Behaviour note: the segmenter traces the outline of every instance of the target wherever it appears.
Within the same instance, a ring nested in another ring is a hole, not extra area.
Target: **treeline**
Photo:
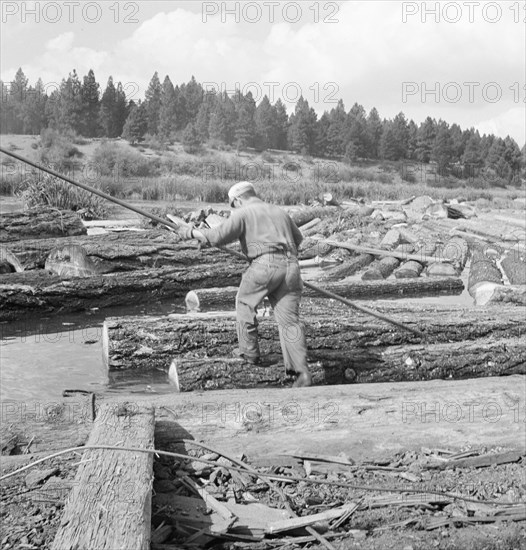
[[[392,119],[382,119],[375,107],[368,112],[356,102],[348,112],[342,101],[320,117],[304,98],[300,97],[290,115],[281,99],[272,104],[266,95],[257,105],[251,93],[243,94],[239,91],[232,95],[205,90],[192,76],[190,82],[175,86],[167,75],[161,84],[157,71],[153,76],[146,91],[144,100],[128,101],[122,85],[110,77],[103,92],[92,70],[80,80],[75,70],[48,95],[41,80],[31,87],[23,71],[19,69],[10,85],[0,82],[2,101],[0,128],[1,133],[36,134],[49,127],[60,130],[71,130],[85,137],[123,137],[133,143],[154,139],[163,144],[181,141],[188,152],[196,153],[205,142],[216,148],[226,147],[291,150],[305,155],[342,159],[350,163],[362,159],[402,161],[434,162],[438,173],[445,176],[452,173],[459,178],[486,177],[494,183],[520,185],[525,163],[525,147],[521,150],[511,137],[502,138],[480,133],[473,128],[463,130],[459,125],[428,117],[418,125],[401,112]]]

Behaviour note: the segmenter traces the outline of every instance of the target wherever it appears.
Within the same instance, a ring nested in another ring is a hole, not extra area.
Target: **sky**
[[[258,102],[265,94],[274,102],[281,97],[290,113],[301,94],[320,115],[336,106],[337,99],[342,99],[348,111],[356,101],[368,111],[375,106],[382,118],[392,118],[401,111],[418,124],[428,116],[459,124],[463,129],[476,127],[480,132],[512,137],[522,146],[526,141],[526,0],[437,2],[375,1],[253,1],[231,2],[209,1],[106,1],[26,2],[1,0],[0,77],[9,83],[20,66],[33,85],[40,76],[49,93],[75,68],[81,78],[92,68],[103,89],[109,76],[122,83],[129,99],[142,99],[153,73],[157,70],[162,81],[167,74],[175,85],[189,80],[192,75],[209,89],[251,91]]]

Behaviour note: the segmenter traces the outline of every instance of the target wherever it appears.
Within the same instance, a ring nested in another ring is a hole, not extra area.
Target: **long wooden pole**
[[[176,231],[179,229],[179,225],[134,206],[112,196],[97,189],[76,181],[56,171],[38,164],[17,154],[0,147],[0,153],[3,153],[17,160],[65,181],[84,190],[137,213],[171,229]],[[304,282],[305,286],[329,298],[339,301],[344,304],[357,310],[392,324],[406,330],[414,333],[425,338],[425,334],[419,330],[399,322],[389,317],[354,303],[338,295],[320,288],[308,282]],[[247,260],[245,255],[228,248],[216,247],[240,259]]]

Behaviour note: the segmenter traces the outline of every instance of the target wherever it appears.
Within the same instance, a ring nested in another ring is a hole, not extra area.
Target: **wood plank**
[[[456,468],[478,468],[487,467],[493,465],[497,465],[518,462],[524,455],[524,451],[510,451],[508,452],[491,454],[487,454],[479,456],[444,461],[439,463],[427,466],[429,468],[442,470]]]
[[[351,503],[319,513],[290,519],[277,521],[272,523],[267,527],[266,532],[268,534],[275,534],[300,528],[311,526],[316,523],[337,519],[344,515],[354,512],[358,507],[355,503]]]
[[[151,518],[151,489],[153,477],[153,454],[108,450],[86,450],[76,475],[74,486],[63,513],[59,527],[52,546],[53,550],[75,550],[81,548],[95,548],[99,550],[126,550],[131,549],[148,550],[150,546]],[[117,404],[106,404],[100,409],[87,445],[110,445],[154,449],[154,409],[149,404],[124,403]]]

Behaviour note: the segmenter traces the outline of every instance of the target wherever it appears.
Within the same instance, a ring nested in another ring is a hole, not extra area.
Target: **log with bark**
[[[131,270],[147,267],[161,267],[167,265],[172,266],[176,265],[187,266],[203,263],[209,264],[219,262],[239,263],[239,261],[219,250],[206,248],[199,250],[193,241],[181,242],[176,242],[169,232],[162,230],[153,230],[144,232],[136,232],[114,233],[103,235],[80,236],[56,239],[48,239],[28,240],[10,243],[9,248],[17,257],[26,270],[44,268],[46,259],[53,249],[69,245],[82,246],[102,273]]]
[[[469,275],[468,286],[468,290],[477,305],[484,305],[488,302],[496,287],[503,285],[502,275],[493,256],[489,254],[485,247],[479,246],[475,246],[472,250],[472,256]]]
[[[358,298],[374,298],[380,296],[384,297],[417,296],[456,295],[462,293],[464,286],[462,280],[458,278],[421,278],[417,280],[397,280],[355,281],[347,279],[322,283],[324,289],[349,299]],[[194,310],[199,309],[204,310],[219,309],[232,311],[235,307],[235,297],[237,293],[237,287],[230,286],[228,287],[202,288],[190,291],[185,298],[187,302],[187,308]],[[309,288],[304,288],[303,297],[319,297],[319,293]]]
[[[442,379],[463,379],[472,377],[526,374],[526,341],[521,337],[503,339],[485,338],[464,342],[394,346],[383,348],[380,352],[350,347],[346,350],[316,351],[310,353],[309,367],[313,377],[313,385],[335,385],[353,383]],[[199,391],[217,389],[250,388],[291,384],[294,379],[286,370],[278,354],[269,354],[262,366],[247,365],[242,360],[225,357],[206,357],[199,359],[180,357],[171,362],[168,372],[169,377],[179,391]]]
[[[384,304],[376,309],[426,333],[428,341],[422,342],[412,333],[359,313],[351,314],[335,304],[329,309],[318,301],[308,300],[302,318],[306,328],[309,356],[319,383],[342,383],[372,381],[425,379],[436,377],[486,376],[493,374],[524,372],[526,364],[526,344],[521,337],[525,308],[509,307],[468,310],[464,308],[425,308]],[[245,365],[228,358],[237,343],[235,314],[208,313],[203,315],[177,315],[149,318],[142,317],[110,318],[105,321],[103,329],[103,350],[104,360],[110,371],[168,372],[174,358],[201,386],[227,383],[236,384],[248,378]],[[261,368],[253,370],[255,378],[251,383],[284,383],[285,371],[279,361],[281,350],[276,323],[273,318],[261,318],[259,331],[262,354],[269,357]],[[231,374],[237,370],[242,374]],[[268,370],[269,363],[274,370]]]
[[[496,286],[487,303],[501,303],[514,304],[526,306],[526,286],[522,285],[518,286],[514,285],[508,286]]]
[[[362,276],[362,280],[381,280],[385,279],[390,276],[393,271],[400,265],[400,261],[396,258],[390,257],[385,257],[380,260],[371,266]]]
[[[322,279],[326,281],[333,281],[345,278],[346,277],[351,276],[374,261],[374,256],[370,254],[363,254],[344,262],[342,265],[332,268],[325,273]]]
[[[395,270],[394,274],[397,279],[415,278],[419,277],[423,270],[423,266],[421,263],[411,260],[410,261],[404,262],[399,268]]]
[[[520,254],[516,249],[515,251],[509,252],[501,262],[501,266],[509,281],[513,285],[526,285],[526,258],[524,254]]]
[[[42,270],[28,271],[3,275],[0,281],[0,320],[12,320],[40,313],[52,314],[109,307],[117,305],[147,303],[153,300],[160,299],[184,297],[189,290],[217,284],[226,286],[239,283],[246,266],[240,262],[200,264],[194,270],[183,267],[164,267],[106,274],[81,278],[62,279],[58,276]]]
[[[55,237],[62,237],[78,235],[86,235],[87,231],[78,214],[70,210],[60,210],[56,208],[48,207],[39,207],[26,210],[9,213],[3,213],[0,217],[0,242],[4,243],[26,239],[39,239]]]

